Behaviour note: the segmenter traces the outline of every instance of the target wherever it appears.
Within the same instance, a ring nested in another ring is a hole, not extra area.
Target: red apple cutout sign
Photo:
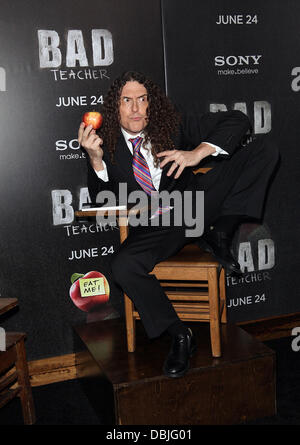
[[[92,125],[93,129],[97,130],[98,129],[101,127],[103,120],[101,113],[94,111],[89,111],[91,112],[86,112],[83,116],[83,122],[84,122],[86,126],[91,125]]]
[[[104,275],[97,271],[90,271],[84,275],[82,274],[74,273],[71,278],[72,285],[70,289],[70,296],[75,305],[81,310],[86,312],[90,312],[107,302],[109,299],[110,290],[108,282]]]

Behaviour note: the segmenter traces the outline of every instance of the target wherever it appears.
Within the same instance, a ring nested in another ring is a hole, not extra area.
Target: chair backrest
[[[201,169],[201,167],[193,171],[194,174],[200,173],[204,173],[204,174],[208,172],[208,171],[212,169],[212,167],[202,167]]]

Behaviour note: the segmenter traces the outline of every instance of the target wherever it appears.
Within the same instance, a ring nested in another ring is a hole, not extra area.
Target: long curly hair
[[[109,151],[110,159],[114,164],[114,154],[116,143],[120,133],[120,121],[119,110],[121,91],[125,84],[130,81],[136,81],[144,86],[147,90],[148,100],[147,116],[148,120],[147,124],[143,131],[145,136],[143,143],[144,147],[149,141],[151,144],[151,151],[154,158],[155,165],[158,166],[158,159],[156,154],[162,151],[173,149],[174,145],[172,138],[179,131],[180,116],[170,101],[159,87],[150,79],[141,73],[133,71],[128,71],[116,79],[112,84],[105,98],[102,111],[103,117],[103,123],[98,135],[103,139],[105,148]]]

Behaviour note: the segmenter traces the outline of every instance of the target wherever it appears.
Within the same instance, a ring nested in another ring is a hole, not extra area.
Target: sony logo
[[[262,56],[263,55],[252,55],[240,56],[230,55],[228,56],[216,56],[214,60],[215,60],[215,66],[222,66],[227,65],[231,66],[240,65],[251,65],[249,64],[258,65],[259,61]]]

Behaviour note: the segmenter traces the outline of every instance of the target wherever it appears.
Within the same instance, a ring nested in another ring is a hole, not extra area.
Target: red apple
[[[83,116],[83,122],[84,122],[86,126],[91,125],[94,127],[92,128],[96,130],[99,129],[101,127],[103,120],[101,113],[94,111],[89,111],[91,112],[86,112]]]
[[[108,282],[105,276],[101,273],[97,271],[90,271],[84,275],[82,274],[73,274],[71,278],[72,284],[69,294],[72,300],[77,307],[83,311],[88,312],[101,305],[107,302],[109,299],[110,290]],[[100,278],[104,279],[103,280],[102,292],[98,293],[94,295],[86,296],[84,295],[85,291],[94,291],[100,288],[95,280]],[[86,279],[82,283],[82,288],[80,288],[80,280]]]

